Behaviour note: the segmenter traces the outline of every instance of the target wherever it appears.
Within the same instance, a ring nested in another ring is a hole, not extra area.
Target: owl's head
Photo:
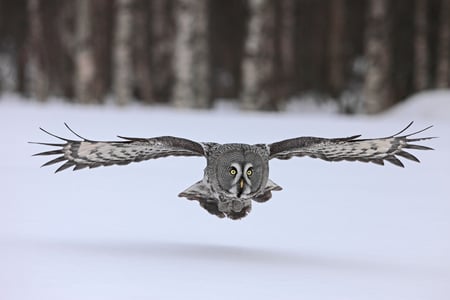
[[[224,144],[222,151],[218,151],[220,154],[216,156],[210,166],[211,167],[209,175],[213,182],[218,184],[220,192],[225,193],[228,197],[248,198],[253,196],[261,191],[266,185],[268,177],[268,162],[257,152],[255,148],[249,145],[235,144]]]

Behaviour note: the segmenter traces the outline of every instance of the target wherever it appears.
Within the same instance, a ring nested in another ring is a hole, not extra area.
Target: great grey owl
[[[59,147],[59,149],[38,153],[34,155],[60,155],[56,158],[47,162],[43,166],[64,162],[55,172],[74,166],[73,170],[113,165],[124,165],[134,162],[170,156],[204,156],[207,161],[203,179],[199,181],[179,194],[180,197],[199,201],[200,205],[210,213],[221,218],[241,219],[251,211],[251,201],[264,202],[270,199],[273,191],[280,191],[281,187],[269,179],[269,160],[274,158],[283,159],[306,156],[331,161],[353,161],[370,162],[382,165],[387,161],[403,168],[403,164],[397,157],[402,157],[419,163],[419,160],[404,149],[429,150],[433,148],[412,143],[432,138],[431,137],[409,138],[432,127],[401,136],[412,124],[412,121],[407,127],[398,133],[384,138],[366,139],[359,139],[360,135],[340,138],[299,137],[268,144],[241,144],[237,143],[223,144],[208,142],[197,142],[187,139],[169,136],[142,138],[118,137],[125,141],[96,141],[85,139],[66,126],[74,134],[82,140],[73,140],[60,137],[40,128],[44,132],[63,141],[63,143],[36,143],[44,145]]]

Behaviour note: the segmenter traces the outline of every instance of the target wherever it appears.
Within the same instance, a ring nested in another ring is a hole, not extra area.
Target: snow
[[[33,299],[59,300],[122,299],[427,299],[450,299],[450,219],[449,174],[450,90],[419,93],[390,111],[376,116],[342,116],[321,112],[250,113],[222,107],[212,111],[177,110],[161,107],[153,108],[136,105],[126,108],[70,105],[56,100],[41,104],[9,95],[0,98],[0,130],[2,141],[0,149],[0,299],[14,300]],[[215,218],[192,201],[176,197],[178,193],[201,178],[205,162],[203,158],[168,158],[120,167],[111,167],[54,174],[55,167],[38,168],[47,157],[30,157],[33,153],[44,151],[47,147],[26,143],[30,141],[56,141],[38,130],[39,126],[62,136],[71,136],[62,123],[67,122],[74,130],[90,139],[111,140],[117,135],[145,137],[172,135],[203,141],[259,143],[306,135],[333,137],[361,134],[365,137],[387,136],[400,130],[412,120],[416,121],[410,131],[435,126],[422,134],[440,137],[423,143],[436,151],[412,151],[423,163],[405,162],[406,168],[347,162],[332,163],[306,158],[271,162],[271,179],[284,188],[265,204],[255,204],[249,216],[239,221]]]

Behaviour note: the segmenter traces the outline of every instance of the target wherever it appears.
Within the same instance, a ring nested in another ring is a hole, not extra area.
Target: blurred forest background
[[[12,92],[44,102],[50,97],[60,97],[74,103],[104,103],[108,98],[120,105],[136,102],[148,104],[167,104],[179,107],[211,108],[217,99],[229,99],[245,110],[283,110],[287,101],[309,94],[319,101],[334,98],[343,113],[378,113],[414,93],[426,89],[450,87],[450,0],[225,0],[0,0],[0,93]]]

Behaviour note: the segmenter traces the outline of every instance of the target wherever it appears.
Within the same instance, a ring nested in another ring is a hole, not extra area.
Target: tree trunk
[[[59,48],[59,65],[57,71],[56,77],[59,82],[59,88],[63,97],[71,100],[75,98],[75,88],[77,84],[75,76],[77,72],[75,63],[76,59],[76,45],[78,44],[77,35],[77,22],[79,1],[61,1],[61,6],[59,9],[59,13],[57,17],[56,28],[56,32]]]
[[[131,41],[132,43],[132,31],[133,17],[132,10],[133,0],[117,0],[116,5],[116,16],[115,33],[113,50],[114,52],[113,56],[114,66],[114,87],[116,102],[120,105],[124,105],[130,102],[132,95],[132,75],[133,75],[131,54],[132,50]]]
[[[278,101],[277,108],[283,104],[289,97],[293,95],[294,91],[295,63],[295,43],[294,39],[295,21],[295,0],[281,0],[275,2],[276,8],[276,19],[275,30],[277,30],[277,34],[275,36],[276,49],[274,70],[275,78],[275,87],[276,91],[275,96],[275,100]]]
[[[109,0],[96,0],[91,2],[93,14],[92,15],[92,36],[96,37],[91,41],[93,49],[94,60],[96,67],[96,73],[92,84],[92,88],[94,97],[98,102],[102,102],[106,95],[110,92],[112,72],[113,68],[111,63],[112,59],[112,55],[114,30],[114,2]]]
[[[414,73],[414,87],[416,91],[424,90],[428,87],[429,79],[429,68],[428,49],[428,45],[427,36],[428,38],[427,6],[428,0],[415,0],[415,13],[414,17],[415,21],[414,28],[415,26],[414,50],[415,48],[414,63],[415,68]]]
[[[438,46],[438,60],[437,64],[436,85],[439,88],[446,88],[450,87],[450,0],[441,0],[441,5],[440,28]]]
[[[206,108],[210,106],[210,70],[209,57],[208,34],[208,11],[207,0],[177,0],[175,6],[176,30],[174,59],[175,81],[175,85],[173,95],[173,103],[179,107]]]
[[[28,69],[30,85],[29,89],[32,97],[37,99],[40,101],[44,101],[48,98],[49,88],[49,79],[45,64],[44,47],[43,26],[41,10],[41,1],[37,0],[28,0],[27,5],[29,24],[29,42],[28,53],[29,57],[28,61],[29,71]]]
[[[16,82],[17,80],[16,88],[16,92],[23,95],[26,94],[26,79],[27,59],[27,55],[25,47],[21,47],[17,54],[16,61],[17,69],[17,73]]]
[[[93,84],[95,73],[95,69],[96,65],[94,59],[92,38],[91,34],[92,30],[91,6],[92,4],[90,0],[78,0],[76,4],[76,27],[75,60],[75,97],[77,101],[84,104],[97,102],[93,94]]]
[[[344,71],[344,52],[345,16],[345,0],[331,0],[330,11],[329,40],[328,54],[329,64],[329,70],[328,77],[331,93],[334,96],[338,96],[344,87],[345,72]]]
[[[140,98],[144,102],[148,104],[153,102],[153,92],[150,68],[150,61],[151,57],[150,52],[150,24],[148,20],[150,11],[149,12],[148,0],[138,0],[136,3],[136,8],[134,20],[134,32],[138,32],[140,33],[139,37],[133,39],[134,45],[134,63],[136,82]]]
[[[372,114],[377,113],[389,107],[393,104],[392,93],[390,82],[390,69],[391,59],[389,33],[388,0],[370,0],[368,8],[368,23],[366,28],[365,55],[367,68],[363,90],[363,109],[365,113]]]
[[[249,15],[247,31],[247,35],[244,47],[244,55],[242,65],[242,89],[241,94],[242,108],[250,110],[259,110],[257,109],[272,110],[277,109],[276,104],[277,100],[274,95],[274,83],[273,85],[275,41],[274,40],[274,14],[271,0],[249,0]]]
[[[151,25],[151,40],[152,48],[150,61],[152,70],[158,70],[152,73],[152,79],[153,95],[155,102],[167,103],[170,99],[174,84],[174,67],[173,63],[174,55],[175,32],[174,9],[173,10],[174,0],[153,0],[151,3],[151,15],[150,19]]]

